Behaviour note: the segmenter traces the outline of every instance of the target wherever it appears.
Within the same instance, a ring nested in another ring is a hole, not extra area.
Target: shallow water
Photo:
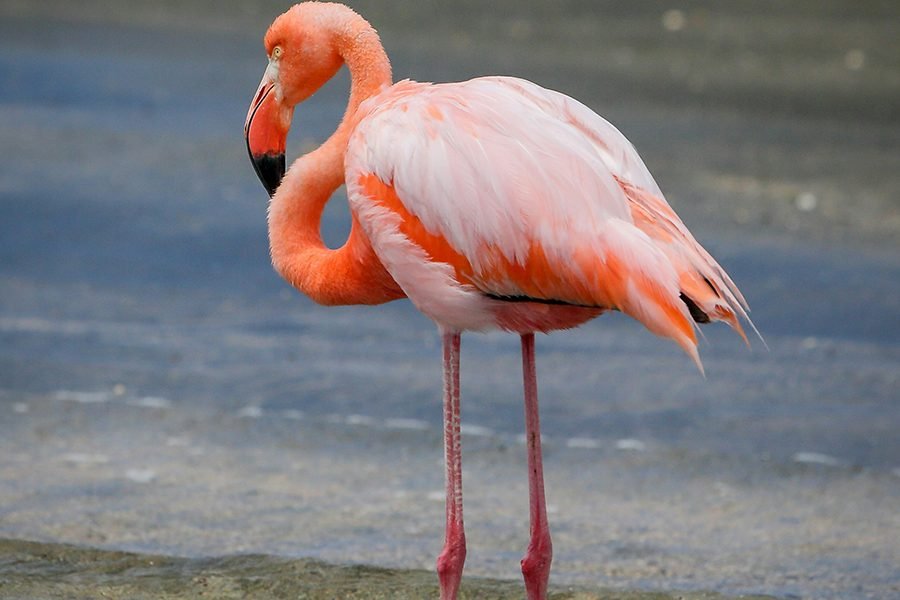
[[[381,307],[315,308],[280,282],[268,266],[264,194],[245,157],[240,127],[264,64],[259,39],[276,3],[140,3],[4,3],[0,8],[0,137],[8,150],[0,169],[0,531],[0,586],[21,585],[19,596],[111,593],[153,594],[204,579],[222,595],[259,579],[273,598],[300,584],[303,559],[378,565],[416,595],[433,564],[442,536],[439,339],[432,325],[404,301]],[[681,354],[619,315],[605,316],[578,330],[537,339],[548,491],[555,550],[554,583],[639,590],[695,590],[823,598],[900,597],[900,251],[900,133],[894,101],[900,85],[895,10],[878,3],[803,2],[727,8],[692,2],[675,15],[648,1],[598,14],[593,3],[572,2],[550,15],[539,2],[487,8],[399,3],[357,6],[381,29],[398,77],[447,80],[495,71],[523,75],[576,96],[614,121],[634,141],[675,208],[743,289],[770,350],[748,350],[724,329],[704,328],[705,381]],[[463,337],[463,444],[469,553],[466,575],[518,580],[518,562],[527,542],[527,508],[517,339],[503,335]],[[346,81],[328,87],[297,112],[294,151],[322,141],[342,113]],[[194,558],[161,560],[173,568],[132,578],[144,558],[68,548],[57,543]],[[325,215],[324,235],[336,245],[347,230],[340,198]],[[79,557],[58,578],[51,561],[19,561],[21,555]],[[120,580],[109,574],[119,559],[128,565]],[[486,586],[516,596],[520,584]],[[263,557],[200,560],[244,552]]]

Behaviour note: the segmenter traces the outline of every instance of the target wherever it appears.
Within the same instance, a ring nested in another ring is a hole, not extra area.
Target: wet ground
[[[193,598],[333,600],[337,598],[367,600],[411,600],[439,596],[436,578],[431,571],[390,569],[367,566],[337,566],[310,559],[290,559],[259,555],[193,559],[98,550],[57,544],[53,545],[0,539],[0,564],[12,565],[3,581],[3,598],[64,598],[68,600],[94,599],[167,600]],[[609,589],[588,590],[574,585],[550,591],[548,600],[726,600],[724,596],[709,592],[656,593]],[[509,580],[466,578],[460,589],[460,600],[507,600],[521,597],[521,586]],[[741,596],[747,600],[765,600],[763,596]]]
[[[246,159],[240,127],[264,66],[260,37],[280,3],[37,3],[0,1],[0,426],[0,597],[198,597],[206,584],[209,597],[319,597],[302,586],[324,585],[323,597],[433,596],[432,564],[442,537],[439,340],[433,326],[404,302],[373,308],[317,308],[281,283],[268,265],[264,193]],[[486,73],[518,74],[574,95],[615,122],[637,146],[677,211],[741,286],[770,349],[746,349],[724,329],[706,328],[704,381],[681,353],[617,314],[538,341],[548,493],[556,553],[553,580],[561,589],[616,589],[624,599],[691,591],[819,598],[900,598],[900,190],[900,13],[890,2],[682,3],[642,2],[620,7],[573,1],[551,11],[541,3],[357,3],[381,32],[399,78],[450,80]],[[471,597],[518,597],[520,587],[475,577],[515,579],[528,534],[517,339],[502,335],[470,335],[463,338],[463,442]],[[323,140],[340,117],[347,89],[342,79],[298,110],[291,142],[295,153]],[[325,237],[336,245],[346,230],[346,212],[337,198],[324,223]]]

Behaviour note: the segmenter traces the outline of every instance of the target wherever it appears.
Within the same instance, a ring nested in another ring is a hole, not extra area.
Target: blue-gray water
[[[264,193],[247,160],[240,127],[265,63],[260,42],[266,23],[284,7],[275,3],[144,3],[132,6],[96,3],[0,3],[0,433],[0,536],[191,556],[252,552],[408,568],[430,568],[442,542],[439,339],[433,326],[404,301],[381,307],[318,308],[283,284],[268,266]],[[873,2],[734,5],[692,3],[678,9],[642,1],[625,8],[574,2],[547,14],[539,2],[491,8],[461,2],[456,9],[403,2],[390,6],[356,4],[381,31],[399,78],[448,80],[492,72],[521,75],[576,96],[612,121],[636,144],[676,210],[742,287],[769,348],[748,349],[724,328],[704,328],[705,381],[679,351],[620,315],[605,316],[578,330],[537,339],[549,502],[556,554],[552,581],[643,589],[684,589],[821,598],[900,597],[900,140],[895,100],[900,89],[896,8]],[[468,335],[463,337],[464,474],[469,547],[467,574],[514,578],[528,537],[518,340],[509,335]],[[324,139],[341,116],[347,86],[343,78],[297,110],[291,145],[295,154]],[[336,197],[322,227],[334,245],[346,231],[346,210]]]

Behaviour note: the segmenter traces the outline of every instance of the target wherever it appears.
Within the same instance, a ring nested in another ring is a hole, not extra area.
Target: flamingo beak
[[[274,195],[285,173],[285,150],[287,134],[290,127],[293,109],[287,107],[280,101],[274,78],[271,73],[271,69],[267,69],[249,109],[244,128],[244,133],[249,155],[255,171],[271,198]]]

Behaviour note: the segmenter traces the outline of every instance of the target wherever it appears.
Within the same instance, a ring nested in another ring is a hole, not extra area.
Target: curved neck
[[[317,149],[295,161],[286,174],[269,206],[269,231],[271,254],[274,267],[287,281],[317,302],[323,304],[376,304],[403,297],[402,292],[375,255],[354,215],[349,236],[342,248],[334,250],[327,248],[321,239],[320,224],[323,209],[330,197],[344,182],[344,156],[359,104],[391,83],[390,64],[376,33],[360,16],[355,21],[338,28],[333,37],[335,48],[349,68],[351,77],[350,99],[342,121],[333,134]]]

